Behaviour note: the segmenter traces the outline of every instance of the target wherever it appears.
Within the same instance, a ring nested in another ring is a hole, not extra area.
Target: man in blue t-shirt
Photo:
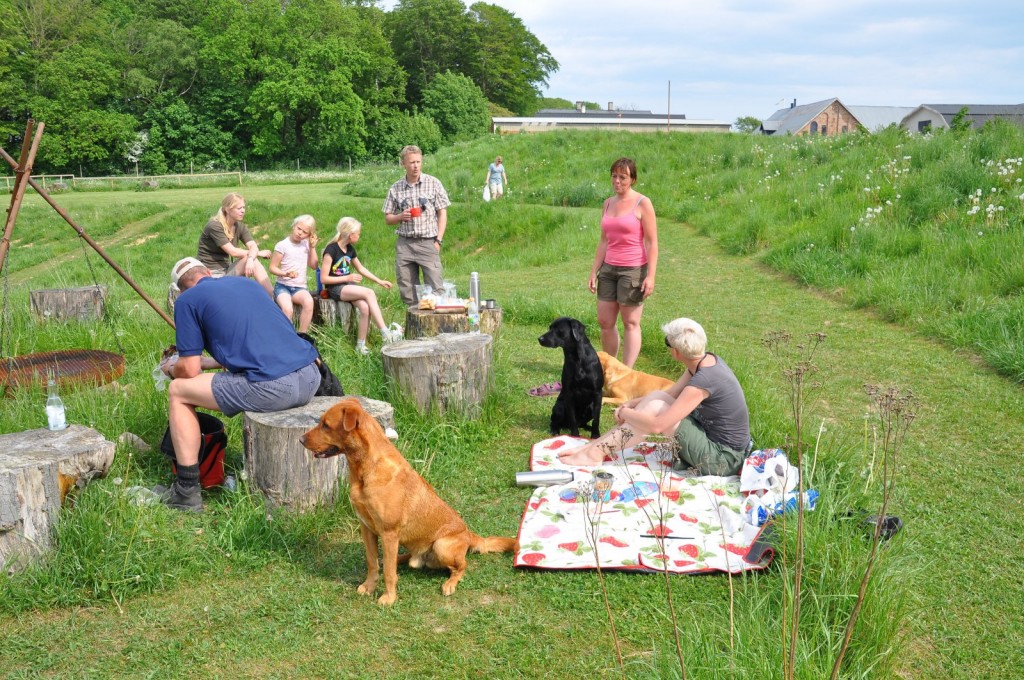
[[[319,387],[320,373],[315,363],[318,354],[311,344],[298,336],[292,325],[259,284],[249,278],[237,277],[212,278],[210,270],[195,258],[184,258],[175,264],[170,276],[182,292],[174,305],[177,356],[161,365],[162,370],[173,379],[169,386],[169,427],[176,458],[176,479],[172,486],[160,494],[164,503],[177,509],[199,512],[203,509],[199,483],[198,459],[202,433],[195,410],[198,406],[232,416],[244,411],[264,412],[288,409],[308,403]],[[208,368],[226,369],[215,373],[203,373]],[[202,357],[204,349],[211,357]]]

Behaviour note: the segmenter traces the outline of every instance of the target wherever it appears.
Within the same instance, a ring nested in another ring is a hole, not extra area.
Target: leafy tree
[[[738,132],[745,133],[752,133],[758,130],[762,124],[761,120],[753,116],[743,116],[737,118],[733,125],[733,126]]]
[[[42,139],[39,156],[42,164],[49,169],[67,167],[77,163],[96,171],[106,172],[124,170],[128,166],[123,150],[134,141],[137,122],[133,116],[117,112],[120,81],[117,70],[110,64],[106,54],[97,49],[75,44],[36,68],[37,89],[30,102],[33,115],[46,123],[46,132]]]
[[[478,2],[470,6],[470,15],[475,21],[475,51],[465,73],[479,86],[487,99],[521,115],[530,115],[537,110],[541,84],[545,85],[550,74],[558,70],[559,65],[547,49],[512,12],[493,4]]]
[[[423,94],[423,111],[436,122],[445,141],[450,142],[472,138],[487,133],[491,124],[486,101],[480,89],[466,76],[448,71],[434,79]]]
[[[967,106],[963,106],[954,116],[950,125],[950,129],[955,132],[964,132],[971,129],[972,125],[969,115],[969,109]]]
[[[564,98],[550,98],[542,97],[538,99],[538,110],[543,109],[574,109],[574,103]]]
[[[390,110],[384,113],[369,129],[367,148],[369,157],[381,161],[394,161],[403,147],[409,144],[416,144],[426,154],[435,153],[442,145],[442,133],[436,122],[427,115]]]
[[[148,174],[161,174],[168,171],[184,173],[196,170],[201,171],[234,167],[239,154],[230,135],[217,127],[210,118],[192,110],[186,102],[169,94],[164,94],[145,115],[142,122],[149,135],[148,144],[140,159],[140,167]]]
[[[426,87],[439,75],[447,71],[466,74],[477,50],[478,36],[470,16],[461,0],[400,0],[387,16],[386,24],[396,60],[409,76],[405,96],[410,104],[421,104]]]

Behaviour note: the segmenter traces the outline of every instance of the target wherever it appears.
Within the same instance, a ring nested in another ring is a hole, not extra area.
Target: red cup
[[[409,209],[411,218],[412,217],[419,217],[422,213],[422,209],[419,207],[410,207]]]

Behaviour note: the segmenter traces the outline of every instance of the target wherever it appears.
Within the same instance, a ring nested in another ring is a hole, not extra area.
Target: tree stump
[[[63,501],[71,490],[82,487],[93,478],[105,476],[114,459],[115,445],[96,431],[80,425],[71,425],[60,431],[40,429],[0,435],[0,567],[12,573],[51,547],[55,527]]]
[[[443,333],[469,333],[469,323],[468,314],[464,312],[449,312],[439,313],[432,310],[425,310],[412,306],[407,309],[405,335],[405,339],[412,339],[437,336]],[[502,320],[502,311],[500,307],[481,309],[480,332],[495,337],[500,331]]]
[[[351,333],[357,326],[358,315],[351,303],[317,297],[315,301],[314,320],[322,325],[340,325],[345,334]]]
[[[381,350],[384,371],[421,411],[425,412],[435,405],[441,412],[454,411],[469,417],[477,417],[490,383],[492,368],[492,337],[487,334],[453,334],[443,333],[437,336],[403,341],[386,345]]]
[[[38,319],[45,321],[54,320],[66,321],[71,320],[84,321],[102,319],[107,287],[96,285],[69,289],[49,289],[30,291],[31,310]]]
[[[339,475],[348,474],[344,455],[325,459],[314,459],[312,455],[300,442],[300,436],[317,424],[324,412],[343,397],[314,397],[308,405],[287,410],[265,413],[244,412],[244,464],[250,483],[261,491],[271,507],[281,507],[300,512],[319,506],[331,505],[336,501],[339,487]],[[395,427],[393,409],[389,403],[355,396],[365,410],[386,429]]]

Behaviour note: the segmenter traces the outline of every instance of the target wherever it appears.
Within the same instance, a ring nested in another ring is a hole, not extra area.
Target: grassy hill
[[[659,324],[685,314],[705,324],[713,350],[725,356],[746,388],[757,443],[787,447],[794,437],[784,363],[761,344],[769,331],[828,334],[806,402],[803,438],[813,444],[806,473],[823,500],[807,518],[807,560],[797,661],[798,677],[828,677],[867,556],[865,535],[843,513],[878,504],[878,427],[864,383],[912,388],[920,406],[900,458],[894,507],[907,526],[884,550],[841,677],[1006,677],[1019,669],[1024,641],[1018,625],[1022,586],[1016,563],[1022,483],[1013,473],[1024,438],[1019,294],[1022,132],[997,126],[979,134],[906,137],[896,133],[831,140],[595,132],[488,138],[426,158],[425,171],[442,179],[454,201],[443,256],[447,274],[465,290],[470,271],[480,271],[484,292],[505,308],[505,325],[495,348],[496,384],[479,421],[428,417],[397,401],[401,450],[478,533],[513,534],[529,491],[512,486],[513,472],[525,468],[530,445],[544,436],[551,401],[528,398],[525,389],[556,376],[561,358],[535,341],[556,315],[577,316],[597,335],[593,297],[585,289],[611,162],[623,154],[638,160],[640,185],[658,210],[662,257],[657,292],[645,307],[640,369],[665,375],[679,373],[660,342]],[[396,608],[384,612],[354,593],[364,564],[355,520],[344,498],[333,511],[267,519],[257,496],[209,493],[207,514],[198,519],[128,503],[124,488],[167,481],[169,473],[159,455],[120,448],[112,476],[88,486],[62,520],[59,548],[46,563],[14,577],[0,576],[0,660],[11,675],[137,675],[553,677],[617,673],[596,575],[512,571],[506,558],[476,556],[455,597],[441,598],[437,574],[402,571]],[[18,220],[9,265],[5,356],[71,346],[122,351],[128,366],[119,388],[67,392],[69,421],[91,425],[112,439],[129,430],[155,445],[166,426],[166,395],[154,390],[148,374],[174,333],[37,198],[29,196]],[[740,578],[677,578],[671,583],[688,677],[779,677],[782,666],[782,614],[793,575],[793,523],[789,523],[772,569]],[[228,188],[60,195],[59,201],[156,300],[163,300],[170,264],[193,251],[197,234]],[[400,170],[364,168],[336,183],[244,187],[251,222],[268,247],[285,235],[292,216],[309,211],[328,235],[344,213],[365,222],[359,257],[379,275],[392,277],[393,237],[379,214],[385,190]],[[662,579],[613,573],[606,578],[630,677],[680,675]],[[90,325],[38,326],[28,316],[28,289],[90,284],[94,277],[111,288],[108,321]],[[325,355],[349,392],[395,401],[375,356],[364,359],[328,330],[320,333]],[[0,433],[44,426],[42,394],[22,389],[5,397]],[[479,200],[486,165],[501,153],[511,182],[507,200],[485,204]],[[242,464],[238,419],[229,423],[229,466]],[[379,293],[389,321],[403,318],[396,292]]]

